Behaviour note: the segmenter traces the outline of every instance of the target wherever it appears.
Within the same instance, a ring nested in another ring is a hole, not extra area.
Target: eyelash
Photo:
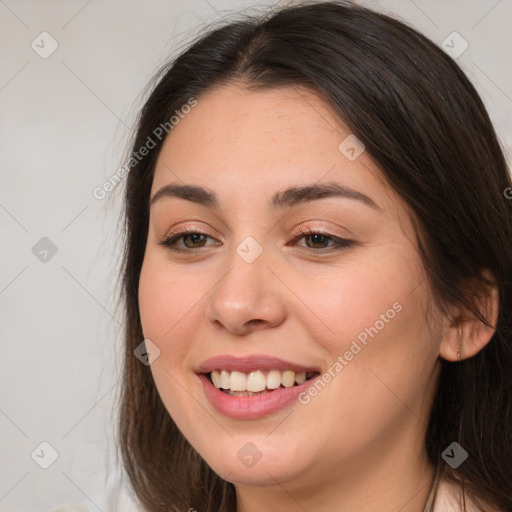
[[[294,243],[301,239],[301,238],[313,235],[321,235],[333,241],[335,245],[330,248],[326,247],[316,249],[306,247],[306,248],[318,253],[323,253],[327,252],[340,251],[350,247],[355,243],[354,241],[333,236],[328,233],[321,230],[304,230],[300,227],[300,233],[295,235],[291,242]],[[178,249],[175,245],[177,241],[188,235],[195,234],[201,235],[212,238],[208,234],[186,227],[184,229],[170,234],[157,243],[163,246],[174,252],[187,253],[195,251],[204,247],[193,249],[188,248],[184,249]]]

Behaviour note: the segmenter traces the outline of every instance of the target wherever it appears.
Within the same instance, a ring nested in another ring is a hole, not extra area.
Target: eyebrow
[[[336,197],[360,201],[366,205],[378,211],[382,211],[380,207],[368,196],[358,191],[334,182],[329,183],[320,183],[304,186],[295,186],[278,192],[273,195],[269,203],[269,209],[275,210],[287,207],[293,207],[297,205],[325,198],[329,198]],[[180,185],[171,183],[160,188],[154,195],[150,202],[150,206],[164,198],[174,197],[184,199],[213,209],[218,210],[220,206],[219,200],[216,194],[211,190],[195,185]]]

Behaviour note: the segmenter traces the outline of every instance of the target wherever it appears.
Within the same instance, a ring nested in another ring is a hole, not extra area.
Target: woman
[[[503,154],[487,113],[473,86],[453,60],[418,32],[389,17],[346,2],[312,2],[228,24],[203,35],[163,71],[140,116],[127,180],[125,221],[127,233],[123,280],[126,321],[124,373],[119,431],[124,464],[137,497],[148,511],[399,511],[512,510],[511,294],[512,206],[503,194],[511,185]]]

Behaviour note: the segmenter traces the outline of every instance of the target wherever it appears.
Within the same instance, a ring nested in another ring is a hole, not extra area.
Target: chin
[[[236,485],[276,485],[276,481],[280,483],[294,479],[303,475],[307,469],[306,460],[309,456],[304,451],[306,440],[296,443],[303,449],[295,449],[291,440],[286,438],[276,439],[271,443],[269,439],[265,439],[269,432],[260,436],[249,436],[229,438],[225,443],[218,445],[215,451],[211,451],[211,439],[203,441],[206,451],[198,451],[212,470],[222,478]]]

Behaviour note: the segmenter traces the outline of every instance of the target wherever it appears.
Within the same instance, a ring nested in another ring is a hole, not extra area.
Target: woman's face
[[[139,289],[140,312],[144,335],[161,351],[150,366],[160,397],[179,429],[217,474],[238,485],[292,483],[304,486],[341,477],[352,478],[385,460],[392,463],[422,452],[424,431],[435,382],[441,332],[440,323],[429,317],[426,282],[407,211],[360,144],[320,98],[303,88],[283,88],[254,93],[230,84],[202,96],[167,136],[156,165],[151,197],[168,185],[202,187],[215,196],[215,204],[204,194],[187,195],[187,190],[163,193],[151,204],[149,230]],[[267,390],[253,394],[218,389],[206,374],[213,370],[217,386],[241,390],[249,382],[250,388]],[[171,248],[158,242],[183,230],[199,232],[176,238]],[[314,188],[328,186],[339,193],[323,194]]]

